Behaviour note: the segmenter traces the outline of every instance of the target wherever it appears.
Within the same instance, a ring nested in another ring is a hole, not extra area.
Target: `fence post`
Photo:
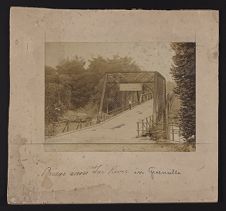
[[[107,81],[108,77],[108,74],[105,74],[103,88],[101,96],[101,98],[99,110],[99,115],[101,115],[102,114],[103,104],[105,94]]]
[[[146,118],[146,133],[147,133],[149,129],[149,125],[148,118]]]
[[[152,127],[154,127],[154,118],[152,114],[151,118],[152,122]]]
[[[174,143],[174,130],[172,125],[172,137]]]
[[[139,136],[139,122],[137,122],[137,126],[138,138]]]
[[[67,133],[69,130],[69,120],[67,123]]]
[[[180,130],[180,126],[178,130],[179,141],[180,143],[181,137]]]
[[[52,135],[55,135],[55,126],[53,122],[52,127]]]
[[[142,120],[142,134],[143,136],[144,128],[144,120]]]

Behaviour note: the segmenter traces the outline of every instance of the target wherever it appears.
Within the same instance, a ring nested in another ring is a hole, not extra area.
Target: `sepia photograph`
[[[196,53],[196,43],[192,42],[127,42],[122,43],[92,42],[77,43],[73,42],[45,42],[45,139],[47,144],[51,142],[51,147],[56,143],[67,143],[74,144],[76,150],[101,151],[180,151],[186,152],[195,151],[196,147],[195,129],[196,125],[195,89],[196,69],[195,61]]]
[[[208,10],[94,10],[80,10],[14,7],[10,11],[10,93],[8,155],[7,204],[93,204],[120,203],[167,203],[218,202],[218,58],[219,12]]]

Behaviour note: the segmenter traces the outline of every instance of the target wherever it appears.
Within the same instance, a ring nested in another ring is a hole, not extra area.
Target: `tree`
[[[132,72],[141,71],[141,69],[134,61],[131,57],[121,57],[117,55],[115,55],[111,58],[104,58],[100,56],[90,59],[89,62],[88,70],[94,79],[94,86],[93,84],[94,90],[93,88],[94,93],[92,96],[93,101],[97,103],[98,100],[98,104],[101,96],[104,81],[104,77],[105,73],[114,72]],[[116,90],[112,90],[113,92],[115,91],[116,93]]]
[[[196,117],[195,112],[195,74],[195,56],[196,58],[195,50],[196,48],[195,43],[172,43],[171,46],[175,53],[173,57],[173,64],[171,69],[171,73],[176,83],[176,86],[174,90],[175,94],[179,97],[181,104],[179,114],[179,124],[182,131],[183,137],[188,141],[195,141],[195,121]]]
[[[103,74],[107,72],[130,72],[139,71],[141,70],[139,66],[135,64],[135,63],[131,57],[120,57],[117,55],[115,55],[111,58],[104,58],[100,56],[96,57],[98,58],[94,58],[88,62],[90,62],[88,69],[91,71],[98,73]]]
[[[72,76],[78,74],[79,74],[85,70],[84,65],[85,67],[85,61],[81,58],[77,56],[73,57],[75,58],[62,60],[56,68],[60,75],[61,74],[66,74]]]
[[[168,121],[169,123],[178,124],[178,113],[180,109],[180,100],[178,96],[178,95],[175,94],[174,90],[176,85],[175,82],[171,81],[167,81],[166,86],[166,90],[168,106]]]
[[[127,57],[123,57],[115,56],[112,58],[105,58],[101,57],[93,58],[89,61],[89,66],[85,69],[85,61],[81,58],[76,56],[73,58],[64,60],[61,62],[54,68],[46,66],[45,69],[45,120],[47,126],[54,122],[60,121],[61,119],[68,110],[78,111],[82,109],[86,108],[86,112],[89,113],[93,118],[97,114],[98,104],[99,104],[103,87],[103,77],[106,72],[116,72],[139,71],[140,69],[134,62],[131,58]]]
[[[59,65],[56,68],[59,75],[59,82],[61,86],[62,84],[62,88],[60,91],[60,98],[66,110],[71,109],[85,105],[84,104],[84,100],[82,95],[76,94],[86,87],[86,82],[85,84],[83,78],[87,73],[87,72],[84,66],[85,66],[85,61],[81,58],[77,56],[74,57],[74,58],[61,61]],[[83,82],[82,86],[81,82]]]

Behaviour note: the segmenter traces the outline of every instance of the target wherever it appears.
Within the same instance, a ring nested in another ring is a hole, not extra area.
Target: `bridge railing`
[[[125,111],[131,109],[136,106],[148,101],[148,100],[152,99],[149,97],[145,97],[147,98],[142,98],[142,101],[138,101],[132,102],[131,107],[129,104],[124,106],[122,106],[118,108],[112,110],[107,113],[101,113],[98,117],[98,118],[97,122],[101,122],[106,120]]]
[[[153,115],[138,121],[137,123],[137,138],[149,136],[151,140],[152,138],[153,140],[162,139],[168,139],[169,141],[178,142],[182,140],[183,139],[179,125],[174,123],[168,123],[167,128],[164,128],[164,124],[161,120],[156,122],[153,118]],[[167,134],[168,132],[168,136]]]
[[[92,120],[73,120],[75,121],[69,120],[64,120],[60,121],[51,123],[47,129],[49,131],[46,131],[47,136],[54,136],[59,134],[68,132],[73,131],[80,130],[86,127],[89,127],[95,124],[96,124],[96,122]]]
[[[181,142],[179,141],[183,140],[183,135],[182,137],[181,129],[178,124],[173,123],[169,123],[168,126],[169,140],[175,142]]]
[[[130,105],[125,105],[127,106],[124,106],[114,109],[107,113],[110,115],[117,115],[117,114],[130,109]],[[141,103],[138,102],[134,102],[131,104],[131,108],[135,107],[137,105]]]
[[[130,109],[130,106],[128,105],[124,106],[123,106],[112,110],[107,113],[102,113],[98,115],[97,119],[97,123],[103,122],[123,112]],[[137,102],[135,102],[131,104],[131,109],[140,103]]]
[[[151,130],[153,127],[154,126],[153,115],[152,115],[148,117],[145,117],[147,118],[140,120],[142,121],[137,122],[137,137],[139,137],[146,136],[150,134]]]
[[[130,109],[130,105],[128,105],[114,109],[107,113],[103,113],[98,115],[97,119],[81,120],[82,119],[76,120],[64,120],[50,123],[47,129],[46,130],[46,136],[54,136],[59,134],[66,133],[71,131],[75,131],[95,125],[105,121],[123,112]],[[146,100],[141,101],[143,102],[132,102],[131,107],[131,109],[138,105],[143,103],[147,101],[148,99]]]

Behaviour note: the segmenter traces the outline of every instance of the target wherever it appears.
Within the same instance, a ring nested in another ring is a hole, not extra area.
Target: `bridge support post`
[[[107,78],[108,75],[106,74],[104,78],[104,82],[101,98],[100,105],[98,114],[97,118],[97,122],[100,122],[102,117],[102,113],[103,105],[104,97],[106,88]]]

